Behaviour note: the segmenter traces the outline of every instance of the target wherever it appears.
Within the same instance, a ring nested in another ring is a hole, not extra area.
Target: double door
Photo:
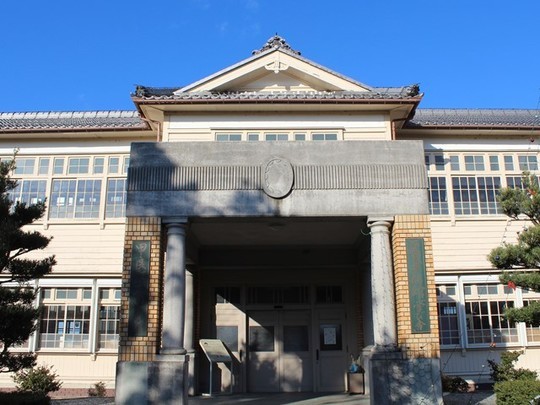
[[[345,375],[347,368],[347,345],[345,341],[345,320],[341,310],[304,310],[261,310],[248,312],[247,339],[247,387],[249,392],[337,392],[345,390]]]

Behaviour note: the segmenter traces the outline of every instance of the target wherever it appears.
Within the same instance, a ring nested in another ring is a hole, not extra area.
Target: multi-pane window
[[[460,169],[460,167],[459,156],[455,155],[451,155],[450,158],[450,166],[452,171],[459,171]]]
[[[42,176],[43,175],[47,175],[49,171],[50,160],[51,159],[47,157],[45,158],[40,158],[39,161],[38,175]]]
[[[445,215],[449,213],[448,208],[447,194],[446,177],[429,177],[430,186],[429,195],[430,210],[431,214],[438,215]]]
[[[65,159],[63,158],[56,158],[54,159],[53,174],[57,175],[58,174],[63,174],[64,170],[64,165]]]
[[[43,296],[43,302],[39,332],[40,344],[41,348],[84,349],[88,348],[90,325],[90,302],[84,303],[91,300],[84,297],[83,289],[69,288],[55,290],[55,295],[51,289],[44,289]]]
[[[452,183],[454,202],[454,207],[456,215],[494,214],[498,213],[498,205],[496,197],[498,189],[500,189],[500,177],[494,177],[482,176],[480,177],[466,176],[452,177]]]
[[[50,215],[51,218],[69,218],[73,217],[75,202],[76,189],[77,185],[74,179],[69,180],[53,180],[52,185],[51,201],[49,205]]]
[[[93,161],[93,173],[96,174],[100,174],[104,173],[105,159],[104,157],[95,157]]]
[[[125,216],[126,186],[126,179],[115,178],[115,179],[108,179],[106,202],[106,218],[114,218],[121,217]]]
[[[75,218],[97,218],[99,215],[101,192],[101,180],[93,179],[88,179],[86,180],[78,180],[77,183],[76,205],[75,210]]]
[[[484,163],[484,159],[483,155],[467,155],[469,156],[464,156],[465,168],[466,171],[484,171],[485,169]]]
[[[14,172],[15,175],[26,175],[30,174],[30,175],[34,173],[35,162],[35,158],[17,158],[16,161],[16,166]]]
[[[242,134],[240,133],[220,133],[216,134],[216,140],[219,141],[241,141],[242,139]]]
[[[113,219],[125,216],[126,193],[126,176],[130,158],[126,155],[112,155],[108,156],[62,156],[26,157],[17,159],[17,170],[13,172],[13,177],[17,182],[17,186],[8,193],[12,201],[30,204],[46,201],[47,214],[43,217],[44,221],[59,219]],[[104,201],[106,206],[101,208]],[[103,189],[107,184],[107,190]]]
[[[118,174],[120,169],[120,158],[118,157],[109,157],[108,170],[109,173],[112,174]]]
[[[527,171],[538,170],[538,165],[537,156],[535,155],[519,155],[518,158],[519,166],[519,170],[523,171]]]
[[[538,169],[538,159],[536,154],[504,153],[455,153],[427,152],[425,159],[426,166],[430,180],[430,206],[432,215],[496,215],[501,213],[497,200],[498,190],[503,187],[512,187],[523,188],[521,176],[524,170],[534,171]],[[444,194],[443,182],[447,186],[448,200],[448,211],[439,206],[441,200],[440,190]],[[441,180],[445,178],[445,183]]]
[[[435,160],[435,169],[438,171],[442,171],[445,169],[445,165],[444,156],[438,154],[434,156]]]
[[[79,158],[70,158],[68,162],[68,173],[69,175],[76,174],[87,174],[89,170],[90,159],[87,157],[81,158],[83,157]]]
[[[456,285],[440,285],[437,287],[438,307],[439,331],[440,341],[441,345],[460,345],[460,339],[457,306],[457,289]]]
[[[46,180],[18,180],[18,183],[15,189],[10,192],[10,197],[12,201],[17,202],[24,203],[28,205],[35,204],[45,201],[46,195]]]
[[[518,342],[518,331],[514,322],[511,322],[504,318],[504,313],[507,308],[513,308],[514,304],[513,295],[501,285],[497,284],[474,284],[465,286],[464,290],[465,294],[465,308],[467,331],[467,339],[469,344],[485,344],[508,343],[514,343]]]
[[[101,188],[101,180],[90,179],[86,180],[53,180],[51,197],[50,214],[50,218],[97,218],[99,213]]]
[[[261,131],[258,132],[252,131],[215,132],[215,137],[216,141],[281,141],[304,141],[308,140],[315,141],[336,141],[340,138],[339,131],[304,130],[301,131],[273,130]]]
[[[99,349],[117,349],[119,340],[120,305],[120,289],[114,289],[104,288],[99,290],[100,305],[99,312]]]
[[[335,133],[313,133],[312,136],[312,140],[315,141],[336,141],[337,139],[337,134]]]
[[[265,140],[268,141],[288,141],[289,137],[288,133],[266,133],[265,136]]]

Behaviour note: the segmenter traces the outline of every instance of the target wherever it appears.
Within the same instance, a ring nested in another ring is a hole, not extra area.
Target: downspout
[[[391,120],[391,140],[396,140],[396,122],[401,121],[405,121],[409,120],[408,116],[407,118],[400,118]]]
[[[139,118],[148,123],[153,123],[157,125],[157,134],[156,141],[159,142],[161,141],[162,137],[162,123],[159,121],[153,120],[139,116],[141,117]]]

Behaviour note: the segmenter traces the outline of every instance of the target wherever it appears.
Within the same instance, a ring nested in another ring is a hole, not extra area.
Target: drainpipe
[[[396,140],[396,122],[401,121],[405,121],[409,120],[409,117],[405,118],[400,118],[391,120],[391,140]]]
[[[149,119],[141,116],[140,118],[144,121],[148,123],[153,123],[157,125],[157,134],[156,141],[159,142],[161,141],[162,137],[162,123],[159,121]]]

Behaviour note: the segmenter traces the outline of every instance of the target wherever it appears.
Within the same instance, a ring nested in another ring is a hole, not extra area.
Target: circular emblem
[[[294,179],[294,173],[291,164],[285,159],[274,157],[267,161],[262,168],[262,183],[264,192],[269,196],[273,198],[283,198],[291,191]]]

